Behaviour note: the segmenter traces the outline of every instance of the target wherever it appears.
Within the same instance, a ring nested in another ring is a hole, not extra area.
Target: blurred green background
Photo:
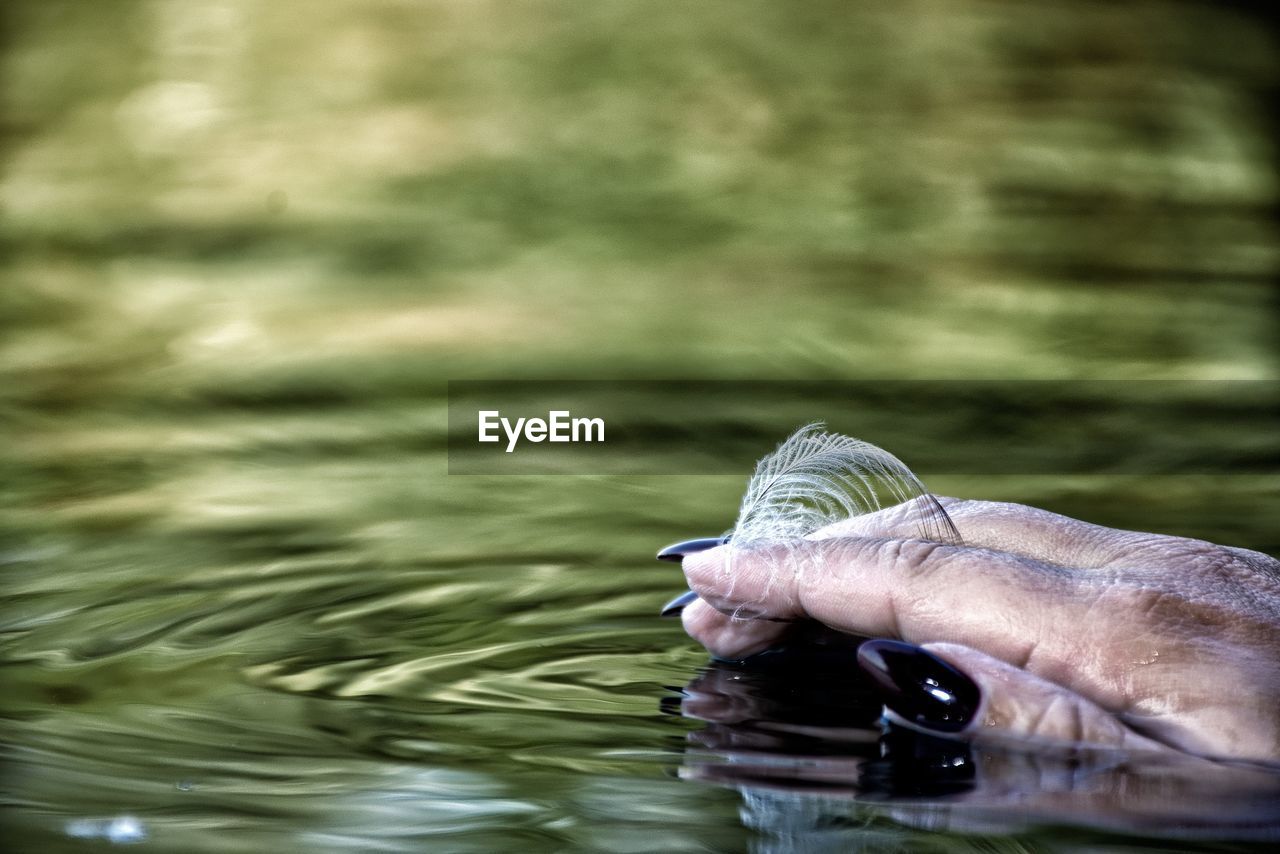
[[[6,814],[29,844],[67,842],[62,820],[132,810],[168,845],[207,851],[274,843],[417,845],[427,833],[479,851],[517,839],[536,847],[742,844],[731,795],[666,780],[650,757],[680,725],[655,713],[661,684],[681,684],[702,659],[676,627],[649,618],[680,580],[649,560],[663,542],[728,527],[744,477],[449,477],[444,473],[447,379],[882,378],[1277,380],[1276,135],[1269,106],[1280,76],[1273,30],[1244,4],[940,2],[327,2],[5,0],[0,141],[0,522],[6,698],[0,706],[15,792]],[[1102,522],[1274,549],[1280,491],[1273,476],[951,477],[930,484],[940,492],[1028,501]],[[341,796],[421,774],[445,775],[433,813],[302,837]],[[306,804],[280,797],[271,770],[293,762]],[[664,804],[655,814],[602,804]]]

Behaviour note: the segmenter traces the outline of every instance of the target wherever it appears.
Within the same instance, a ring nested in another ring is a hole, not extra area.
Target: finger
[[[681,616],[684,628],[689,635],[703,645],[715,657],[732,661],[740,660],[769,648],[778,642],[787,629],[786,624],[764,621],[738,619],[720,612],[702,600],[696,600],[685,606]]]
[[[689,585],[701,598],[720,612],[776,620],[811,618],[844,632],[869,637],[894,637],[914,642],[949,640],[971,644],[1017,665],[1043,641],[1056,636],[1091,604],[1092,586],[1061,567],[998,551],[909,540],[874,538],[843,538],[750,549],[726,545],[686,557],[682,565]]]
[[[1090,697],[1114,712],[1126,709],[1131,693],[1123,671],[1129,658],[1107,652],[1150,641],[1151,623],[1128,610],[1129,598],[1107,594],[1109,586],[1050,563],[994,550],[943,545],[914,540],[841,538],[751,550],[724,546],[687,557],[682,565],[688,582],[706,604],[724,613],[783,620],[813,619],[836,630],[859,636],[896,638],[915,643],[946,641],[965,644]]]
[[[1022,504],[937,497],[937,501],[947,513],[965,545],[1002,551],[1081,570],[1107,567],[1125,555],[1143,534],[1104,527]],[[928,514],[929,506],[915,500],[831,524],[809,535],[807,539],[818,540],[847,537],[921,538],[921,517]]]
[[[941,643],[922,647],[889,640],[872,640],[859,647],[858,663],[873,679],[887,706],[901,722],[930,731],[1015,738],[1022,744],[1030,740],[1067,745],[1162,751],[1168,748],[1127,728],[1113,715],[1081,695],[964,645]]]

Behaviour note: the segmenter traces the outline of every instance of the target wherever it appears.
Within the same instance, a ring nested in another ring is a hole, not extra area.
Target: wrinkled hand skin
[[[829,526],[792,547],[755,551],[727,545],[687,556],[682,564],[690,587],[702,597],[682,613],[687,632],[720,658],[741,658],[780,642],[792,620],[815,620],[839,631],[924,645],[976,679],[984,694],[983,707],[972,727],[1056,740],[1159,746],[1204,756],[1280,760],[1280,561],[1261,553],[1172,536],[1109,529],[1023,505],[942,498],[965,544],[941,545],[913,538],[913,506],[903,505]]]

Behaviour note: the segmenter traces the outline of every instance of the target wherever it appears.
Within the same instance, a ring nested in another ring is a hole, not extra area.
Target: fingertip
[[[954,733],[965,729],[974,720],[982,699],[982,693],[974,680],[950,663],[920,646],[889,639],[874,639],[860,645],[857,654],[858,665],[868,674],[886,706],[903,719],[915,725],[940,732]]]
[[[705,584],[714,580],[727,562],[730,546],[723,544],[712,547],[685,555],[682,561],[681,566],[692,587],[695,579]]]

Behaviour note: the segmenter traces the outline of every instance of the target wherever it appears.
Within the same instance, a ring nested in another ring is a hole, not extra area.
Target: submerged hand
[[[1057,741],[1178,750],[1209,756],[1280,759],[1280,562],[1261,553],[1176,537],[1108,529],[1022,505],[942,499],[965,545],[941,545],[913,538],[912,508],[905,505],[829,526],[796,545],[750,550],[724,545],[685,556],[682,564],[690,586],[700,597],[682,613],[686,630],[720,658],[741,658],[779,643],[794,620],[814,621],[843,632],[883,639],[863,644],[858,659],[884,691],[886,704],[904,722],[929,729],[969,734],[1002,732]]]

